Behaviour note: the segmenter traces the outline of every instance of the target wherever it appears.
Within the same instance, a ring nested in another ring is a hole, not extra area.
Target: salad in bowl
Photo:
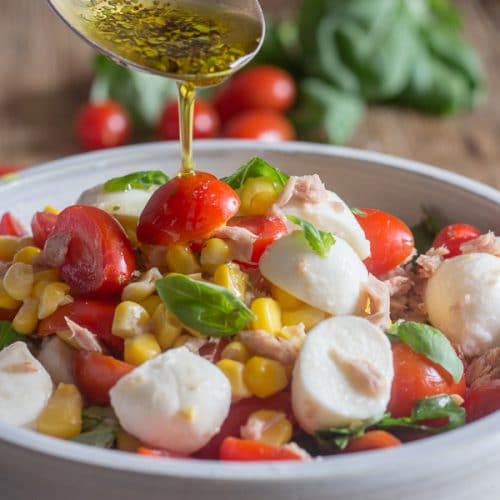
[[[400,218],[374,207],[351,207],[315,174],[291,176],[257,156],[224,178],[204,172],[170,178],[160,171],[140,171],[113,178],[86,191],[68,208],[43,207],[31,216],[30,232],[17,221],[15,213],[5,212],[0,221],[0,422],[67,440],[155,457],[213,459],[225,461],[312,460],[322,456],[391,447],[453,429],[500,409],[500,238],[459,221],[438,229],[429,215],[414,232]]]

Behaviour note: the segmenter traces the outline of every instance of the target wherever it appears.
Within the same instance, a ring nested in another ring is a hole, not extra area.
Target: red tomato
[[[127,111],[118,103],[114,101],[109,100],[96,103],[87,103],[79,112],[76,118],[76,134],[79,144],[85,149],[92,150],[115,147],[128,143],[131,135],[131,122]]]
[[[137,449],[137,453],[140,455],[149,457],[154,458],[189,458],[187,456],[161,449],[155,449],[147,447],[141,446]]]
[[[0,164],[0,177],[4,176],[5,175],[11,174],[16,172],[22,168],[20,165],[7,163],[5,164]]]
[[[461,254],[460,248],[461,244],[476,238],[481,234],[480,230],[473,226],[466,224],[453,224],[445,227],[440,231],[434,240],[432,247],[437,248],[444,245],[450,252],[443,258],[450,258]]]
[[[371,251],[371,256],[364,260],[364,262],[369,271],[376,276],[384,274],[402,263],[412,254],[414,247],[414,238],[412,232],[404,222],[393,215],[376,209],[363,208],[361,209],[366,215],[356,215],[356,218],[364,231],[367,239],[370,241]]]
[[[234,217],[228,221],[228,226],[238,226],[247,229],[256,235],[257,239],[253,245],[253,251],[251,259],[252,263],[258,263],[267,246],[288,233],[286,225],[281,218],[274,216],[257,215],[255,216],[242,216]]]
[[[275,111],[269,110],[250,110],[235,116],[228,121],[224,127],[222,135],[227,138],[257,140],[267,142],[276,142],[289,141],[295,139],[296,135],[294,128],[288,119],[284,116]]]
[[[458,383],[454,382],[450,374],[441,367],[422,355],[417,353],[409,346],[401,341],[392,344],[394,367],[394,376],[388,410],[392,416],[397,417],[409,416],[416,401],[428,397],[444,394],[457,394],[464,398],[466,389],[464,375]]]
[[[238,211],[240,203],[238,196],[232,188],[211,174],[203,172],[197,172],[192,175],[178,176],[172,179],[155,191],[141,214],[137,228],[137,236],[140,242],[156,245],[167,245],[173,243],[181,243],[206,237],[215,230],[221,226]]]
[[[398,438],[387,432],[382,430],[373,430],[367,432],[363,435],[351,439],[344,451],[347,452],[355,452],[372,450],[398,446],[402,444]]]
[[[77,298],[72,303],[61,306],[52,314],[45,318],[39,323],[37,332],[39,336],[44,336],[68,329],[65,319],[67,317],[79,325],[89,330],[96,335],[103,344],[115,355],[122,356],[124,343],[122,338],[116,336],[111,333],[114,314],[116,303],[111,301],[84,299]]]
[[[467,414],[468,421],[473,421],[493,413],[500,410],[500,379],[496,379],[484,384],[469,391],[464,404]]]
[[[52,233],[55,227],[57,219],[57,215],[55,214],[43,211],[44,212],[35,212],[31,221],[31,226],[34,242],[37,247],[43,248],[47,239]]]
[[[216,137],[218,135],[220,127],[220,121],[214,107],[209,103],[203,100],[197,99],[194,106],[193,127],[193,137],[197,139],[204,139]],[[178,102],[175,100],[167,103],[162,113],[158,126],[158,133],[161,138],[167,140],[175,140],[179,139],[179,119]]]
[[[118,381],[122,377],[131,371],[135,366],[122,361],[118,360],[111,356],[107,356],[96,352],[76,351],[73,358],[73,370],[77,386],[87,400],[89,404],[104,405],[106,406],[110,404],[109,391]]]
[[[296,98],[296,86],[292,77],[285,71],[277,67],[262,65],[249,68],[239,72],[222,87],[215,97],[215,106],[223,121],[244,111],[258,109],[263,109],[284,112],[290,108]]]
[[[301,455],[293,450],[285,447],[277,447],[258,441],[244,439],[240,439],[233,437],[226,437],[221,445],[219,455],[220,460],[231,461],[247,461],[292,460],[304,460]]]
[[[72,294],[104,298],[118,295],[130,280],[132,273],[136,268],[135,255],[129,240],[121,227],[116,220],[104,211],[94,207],[74,205],[63,210],[57,217],[56,225],[51,238],[68,232],[71,237],[63,263],[58,268],[62,279],[71,286]]]
[[[23,236],[26,232],[20,222],[9,212],[5,212],[0,219],[0,235],[17,236]]]

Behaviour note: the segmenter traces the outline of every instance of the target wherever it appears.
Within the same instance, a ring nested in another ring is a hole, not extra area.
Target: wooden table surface
[[[75,112],[85,99],[92,74],[90,49],[57,19],[43,0],[1,0],[2,12],[0,19],[0,163],[11,162],[29,165],[79,152],[72,133],[72,123]],[[484,103],[470,114],[445,119],[421,115],[413,112],[384,107],[373,107],[349,146],[393,154],[437,165],[471,177],[500,188],[500,0],[455,0],[465,15],[467,37],[480,53],[488,74],[488,96]],[[294,0],[261,0],[265,12],[290,8]]]

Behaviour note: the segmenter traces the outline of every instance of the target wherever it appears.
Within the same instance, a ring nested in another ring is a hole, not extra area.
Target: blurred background
[[[260,0],[267,17],[275,20],[260,61],[279,65],[292,75],[299,90],[299,100],[287,116],[296,128],[299,138],[328,141],[397,155],[437,165],[474,178],[500,188],[500,0],[396,0],[306,1],[288,0]],[[1,0],[0,35],[0,164],[12,163],[27,166],[83,151],[73,132],[76,112],[88,101],[91,83],[95,75],[92,50],[69,30],[53,13],[44,0]],[[320,34],[337,22],[335,4],[342,5],[344,24],[326,38]],[[134,133],[131,142],[156,139],[156,132]],[[366,46],[378,46],[369,58],[363,59]],[[401,2],[409,11],[391,10],[391,5],[401,7]],[[361,13],[353,7],[364,3],[366,7]],[[432,10],[431,15],[420,12],[422,6]],[[375,40],[370,40],[375,28],[380,36]],[[475,53],[482,65],[477,64]]]

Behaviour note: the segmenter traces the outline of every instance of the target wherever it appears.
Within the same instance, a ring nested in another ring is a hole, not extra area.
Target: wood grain
[[[2,14],[0,21],[0,162],[13,162],[29,165],[79,152],[73,137],[72,124],[76,110],[85,100],[92,75],[91,58],[92,51],[52,13],[46,2],[39,0],[2,0]],[[455,0],[465,15],[467,37],[479,52],[487,70],[488,94],[486,99],[473,113],[446,119],[427,116],[408,111],[385,107],[373,107],[349,146],[380,151],[405,157],[440,166],[485,182],[499,188],[500,181],[500,2],[496,0]],[[262,0],[263,10],[284,15],[293,8],[294,0]]]

